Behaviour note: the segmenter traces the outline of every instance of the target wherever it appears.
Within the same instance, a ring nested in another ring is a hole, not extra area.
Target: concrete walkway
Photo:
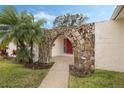
[[[44,79],[39,87],[40,88],[67,88],[68,86],[69,71],[69,64],[73,64],[73,57],[71,56],[58,56],[60,57],[55,57],[51,60],[55,62],[55,63],[52,67],[47,75]]]

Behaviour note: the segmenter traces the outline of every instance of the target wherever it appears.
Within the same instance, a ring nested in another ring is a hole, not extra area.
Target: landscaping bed
[[[112,71],[100,70],[96,70],[91,76],[83,77],[75,76],[70,74],[69,83],[69,87],[74,88],[124,88],[124,72],[116,72]]]
[[[22,65],[20,64],[14,64],[9,60],[3,60],[5,61],[0,61],[0,88],[34,88],[39,87],[39,86],[44,78],[47,74],[49,70],[48,68],[37,70],[26,68]]]
[[[81,67],[77,67],[74,65],[69,65],[69,72],[71,75],[84,77],[92,75],[94,73],[94,69],[91,68],[90,71],[88,68],[88,70],[81,68],[83,67],[79,68]]]
[[[54,63],[55,62],[45,63],[41,63],[35,62],[37,63],[32,63],[28,64],[30,63],[25,64],[25,67],[29,68],[38,69],[47,69],[51,68]]]

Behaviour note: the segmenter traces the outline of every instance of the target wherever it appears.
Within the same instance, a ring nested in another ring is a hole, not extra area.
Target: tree
[[[64,14],[66,15],[56,17],[53,23],[54,25],[54,27],[61,27],[74,26],[79,26],[83,24],[83,23],[89,18],[81,14]]]
[[[29,60],[27,60],[29,56],[29,51],[27,49],[26,42],[25,44],[27,37],[27,36],[29,32],[30,30],[31,32],[31,16],[25,12],[23,12],[19,14],[16,12],[15,8],[11,6],[6,6],[8,7],[4,7],[0,14],[0,24],[8,25],[10,27],[9,31],[5,34],[3,36],[1,41],[1,45],[4,44],[8,45],[9,43],[13,41],[17,47],[17,59],[20,63],[20,61],[22,62],[26,62]]]
[[[50,32],[49,34],[47,31],[43,31],[42,36],[43,37],[38,39],[40,39],[40,41],[39,45],[40,43],[39,48],[39,63],[49,63],[51,58],[51,48],[52,50],[50,42],[51,40]]]
[[[3,41],[1,45],[0,43],[0,55],[3,56],[7,56],[7,51],[6,53],[7,46],[7,42],[3,43]],[[0,37],[3,37],[4,34],[6,34],[9,28],[9,26],[5,25],[0,25]]]
[[[34,54],[33,53],[34,43],[38,45],[38,47],[41,47],[43,35],[41,27],[42,26],[47,22],[43,19],[39,20],[36,20],[35,22],[34,17],[32,17],[31,21],[32,19],[32,28],[31,26],[32,30],[31,28],[32,32],[31,30],[30,33],[28,34],[27,41],[28,45],[29,43],[30,49],[30,55],[29,62],[33,62],[33,58]]]
[[[17,48],[17,57],[18,61],[25,62],[31,62],[32,64],[33,60],[33,44],[35,43],[37,44],[41,41],[37,41],[39,40],[38,37],[39,36],[41,37],[42,36],[41,27],[45,22],[44,20],[37,20],[37,21],[35,20],[33,15],[32,14],[25,11],[20,13],[20,14],[17,13],[14,7],[10,6],[5,7],[2,11],[1,13],[0,11],[0,24],[8,25],[10,28],[8,32],[2,36],[1,44],[4,44],[6,41],[6,45],[10,43],[9,42],[13,41],[16,44]]]

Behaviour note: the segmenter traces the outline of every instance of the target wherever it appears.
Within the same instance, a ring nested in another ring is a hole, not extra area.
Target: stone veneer
[[[41,56],[42,62],[49,62],[49,61],[51,57],[51,52],[53,45],[54,47],[54,42],[58,37],[62,35],[67,38],[71,41],[74,53],[74,60],[75,66],[80,67],[82,67],[88,69],[92,66],[93,68],[94,66],[95,57],[94,59],[95,54],[94,50],[95,46],[94,43],[95,45],[95,24],[93,23],[89,23],[91,24],[85,24],[81,26],[77,27],[67,27],[57,28],[45,30],[44,31],[48,38],[47,37],[44,41],[44,47],[40,48],[39,51]]]

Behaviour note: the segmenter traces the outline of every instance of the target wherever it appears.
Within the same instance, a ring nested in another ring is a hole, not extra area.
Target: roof
[[[115,9],[111,17],[111,20],[115,20],[119,19],[124,18],[124,5],[118,5]]]

